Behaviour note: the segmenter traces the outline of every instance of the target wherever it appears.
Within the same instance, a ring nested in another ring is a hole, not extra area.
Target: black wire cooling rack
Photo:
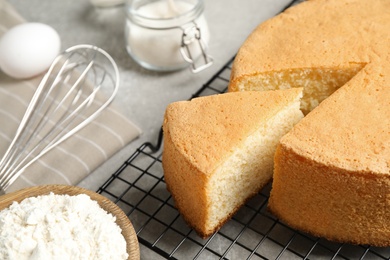
[[[270,184],[237,212],[234,217],[217,232],[206,240],[201,239],[196,233],[187,226],[175,208],[174,203],[165,185],[161,160],[162,142],[162,133],[161,131],[156,144],[149,142],[142,144],[114,174],[99,188],[98,192],[112,200],[127,214],[135,229],[140,243],[154,251],[163,257],[173,259],[335,259],[390,259],[390,248],[380,248],[333,243],[323,239],[317,238],[290,228],[267,211],[267,205],[270,188]],[[222,93],[226,91],[230,75],[233,58],[191,97],[191,98]],[[293,1],[289,6],[295,3],[300,1]]]

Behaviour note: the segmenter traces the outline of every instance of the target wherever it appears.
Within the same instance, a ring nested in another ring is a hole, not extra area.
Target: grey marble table
[[[205,14],[211,33],[209,53],[214,59],[214,64],[205,71],[197,74],[192,73],[188,70],[166,73],[151,72],[140,67],[128,56],[125,47],[124,33],[125,15],[123,6],[100,9],[94,8],[88,0],[8,0],[27,21],[45,23],[55,28],[60,35],[63,49],[82,43],[92,44],[101,47],[111,54],[119,66],[121,79],[121,86],[115,102],[123,114],[142,129],[142,135],[113,156],[104,163],[78,185],[96,191],[121,164],[143,143],[147,141],[156,141],[162,121],[165,108],[169,103],[179,100],[186,100],[210,78],[227,62],[231,59],[250,32],[261,22],[275,15],[288,4],[291,0],[205,0]],[[159,259],[159,256],[144,246],[140,245],[142,259]]]

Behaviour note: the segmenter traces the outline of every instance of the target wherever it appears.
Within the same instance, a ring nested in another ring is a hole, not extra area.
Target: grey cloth
[[[11,192],[25,187],[48,184],[62,184],[75,185],[87,176],[97,167],[134,139],[141,133],[140,129],[120,113],[120,109],[111,104],[107,109],[91,123],[27,168],[23,173],[11,186],[6,192]],[[0,157],[4,154],[12,140],[15,134],[16,130],[33,94],[39,83],[42,75],[28,80],[17,80],[9,77],[0,71]],[[10,28],[25,21],[7,1],[0,0],[0,37]]]

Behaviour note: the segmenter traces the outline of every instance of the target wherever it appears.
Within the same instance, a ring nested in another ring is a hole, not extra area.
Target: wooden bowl
[[[71,195],[86,194],[93,200],[97,201],[101,208],[115,216],[117,225],[122,229],[122,234],[127,242],[127,252],[129,255],[129,260],[136,260],[140,259],[140,256],[138,240],[134,229],[129,219],[123,211],[115,204],[107,198],[97,193],[80,187],[63,185],[46,185],[42,186],[36,186],[29,188],[27,188],[1,196],[0,197],[0,211],[10,206],[15,201],[20,202],[24,199],[30,197],[35,197],[41,195],[48,195],[51,191],[55,194],[62,195],[66,194]]]

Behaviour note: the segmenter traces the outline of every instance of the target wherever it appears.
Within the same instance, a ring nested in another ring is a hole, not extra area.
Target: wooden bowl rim
[[[93,191],[81,187],[66,185],[54,184],[52,185],[43,185],[26,188],[0,196],[0,211],[10,206],[15,201],[20,202],[24,199],[30,197],[35,197],[41,195],[47,195],[51,193],[62,195],[66,194],[71,195],[85,194],[98,203],[101,208],[115,216],[117,225],[122,229],[122,234],[125,238],[127,246],[127,252],[129,256],[128,260],[136,260],[140,259],[140,255],[138,239],[133,226],[130,220],[124,212],[117,205],[107,198]]]

